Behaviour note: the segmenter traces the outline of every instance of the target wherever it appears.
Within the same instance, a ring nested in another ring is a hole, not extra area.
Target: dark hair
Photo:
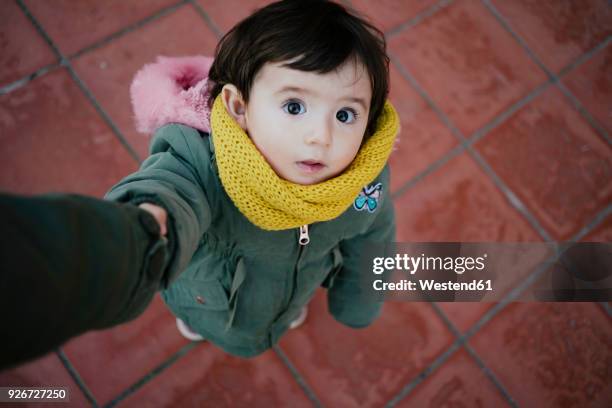
[[[208,103],[210,108],[226,83],[235,85],[247,104],[254,79],[264,64],[295,60],[282,66],[294,69],[324,74],[332,71],[344,64],[350,58],[363,64],[369,74],[372,90],[372,95],[366,131],[366,137],[373,133],[388,94],[389,82],[389,59],[386,53],[386,41],[382,32],[364,19],[348,11],[341,5],[330,1],[318,0],[285,0],[270,4],[258,10],[235,26],[223,36],[216,48],[214,61],[209,72],[209,78],[212,82]]]

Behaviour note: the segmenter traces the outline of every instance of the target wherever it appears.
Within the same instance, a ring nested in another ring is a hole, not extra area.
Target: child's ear
[[[234,85],[230,84],[226,84],[222,89],[221,94],[222,100],[228,113],[232,116],[241,127],[242,129],[246,131],[246,105],[238,89]]]

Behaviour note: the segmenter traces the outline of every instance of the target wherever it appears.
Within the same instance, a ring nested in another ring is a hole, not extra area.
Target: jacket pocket
[[[335,246],[332,251],[332,257],[333,259],[332,264],[332,268],[321,285],[323,287],[328,289],[332,287],[335,279],[338,274],[342,269],[343,259],[339,246]]]
[[[234,322],[237,311],[239,300],[240,289],[246,276],[246,271],[243,259],[238,257],[237,263],[231,267],[234,271],[233,275],[228,272],[228,280],[224,279],[224,275],[217,278],[201,280],[203,279],[183,278],[178,285],[176,283],[166,295],[168,302],[181,308],[191,309],[191,313],[204,312],[216,312],[201,318],[207,319],[208,323],[227,330],[231,328]]]
[[[178,306],[201,309],[205,310],[218,311],[228,310],[229,306],[229,301],[226,293],[220,281],[216,279],[203,281],[197,280],[184,280],[178,289],[179,291],[174,301]]]
[[[233,324],[238,304],[239,294],[239,289],[243,282],[246,276],[246,271],[243,258],[239,258],[236,267],[232,281],[229,298],[228,305],[230,310],[228,320],[225,329],[226,331],[230,329]]]

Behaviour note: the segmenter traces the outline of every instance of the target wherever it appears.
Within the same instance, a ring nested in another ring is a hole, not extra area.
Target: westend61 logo
[[[417,257],[411,256],[407,254],[398,254],[394,257],[377,257],[373,258],[373,266],[372,270],[374,274],[381,274],[386,271],[399,270],[409,271],[411,275],[415,274],[418,270],[431,271],[453,271],[457,274],[462,274],[466,271],[476,270],[481,271],[485,268],[485,261],[487,254],[477,257],[436,257],[421,255]]]

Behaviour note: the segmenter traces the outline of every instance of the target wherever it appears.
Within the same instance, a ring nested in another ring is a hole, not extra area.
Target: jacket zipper
[[[307,224],[300,227],[300,233],[299,237],[298,242],[301,246],[304,246],[308,244],[310,240],[308,230],[308,224]]]
[[[291,292],[288,300],[287,307],[291,302],[295,294],[297,283],[297,276],[299,263],[306,248],[306,246],[310,241],[308,229],[308,224],[299,227],[299,232],[298,245],[299,243],[298,253],[293,273],[292,280],[293,282]]]
[[[299,227],[298,245],[299,244],[298,252],[293,273],[292,280],[293,282],[290,295],[288,301],[283,310],[275,317],[274,323],[276,323],[281,316],[285,314],[294,296],[296,290],[297,282],[297,276],[298,266],[301,259],[306,249],[306,247],[310,240],[308,228],[308,224]],[[269,339],[271,345],[272,343],[272,333],[270,330],[269,335]]]

